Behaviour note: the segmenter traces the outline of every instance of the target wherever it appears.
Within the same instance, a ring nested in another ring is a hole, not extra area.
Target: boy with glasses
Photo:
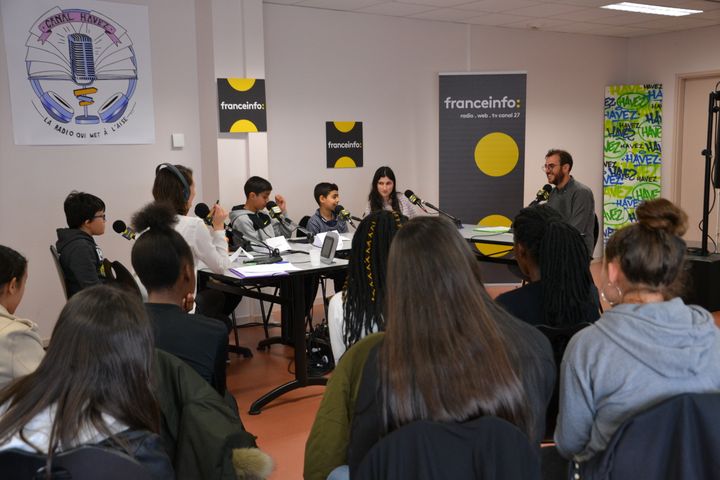
[[[104,234],[106,221],[105,204],[100,198],[88,193],[72,191],[64,201],[64,209],[67,223],[69,228],[57,228],[58,239],[56,245],[67,287],[69,297],[87,287],[103,283],[105,279],[105,274],[103,266],[103,253],[92,237]]]

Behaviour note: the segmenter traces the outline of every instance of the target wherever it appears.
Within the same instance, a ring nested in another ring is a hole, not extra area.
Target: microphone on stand
[[[423,201],[415,195],[412,191],[412,190],[407,189],[404,193],[404,194],[408,199],[411,203],[417,206],[426,213],[429,213],[423,204]]]
[[[307,239],[307,243],[312,243],[314,239],[315,234],[308,230],[296,224],[290,219],[285,217],[280,208],[274,201],[267,201],[266,207],[271,217],[286,225],[290,226],[293,231],[298,231],[304,234],[308,240]]]
[[[542,202],[547,201],[553,188],[552,184],[546,184],[537,192],[536,197],[528,206],[531,207],[536,205]]]
[[[339,219],[346,221],[352,226],[356,229],[356,227],[353,221],[362,221],[359,217],[352,216],[350,212],[341,205],[339,205],[335,208],[334,212]]]
[[[422,200],[418,197],[410,190],[406,190],[404,193],[407,198],[415,205],[427,207],[452,221],[458,228],[463,229],[461,220],[453,216],[448,213],[443,211],[437,207],[430,203]],[[424,212],[426,210],[423,208]]]
[[[261,240],[252,238],[245,238],[241,231],[234,231],[235,235],[237,235],[240,244],[239,246],[245,250],[250,249],[250,245],[253,244],[261,246],[268,250],[268,257],[254,257],[253,259],[245,261],[244,263],[267,264],[278,263],[282,261],[282,257],[278,249],[270,247],[267,243]]]
[[[126,225],[124,221],[120,220],[116,220],[113,224],[112,227],[115,232],[119,234],[123,237],[128,240],[135,240],[137,233],[132,229]]]

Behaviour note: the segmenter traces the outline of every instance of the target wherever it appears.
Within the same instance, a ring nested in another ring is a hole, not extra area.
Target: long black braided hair
[[[513,226],[515,242],[522,245],[539,266],[542,288],[544,323],[548,325],[563,326],[584,322],[591,322],[597,319],[599,315],[596,289],[593,288],[593,281],[589,266],[587,248],[579,231],[571,225],[565,222],[557,211],[546,205],[523,208],[514,219]]]
[[[366,335],[374,331],[384,331],[383,306],[385,302],[387,262],[391,242],[395,234],[401,226],[401,215],[395,211],[378,210],[367,215],[360,223],[353,237],[351,255],[349,259],[346,281],[343,291],[343,306],[344,318],[343,337],[345,345],[349,347]]]

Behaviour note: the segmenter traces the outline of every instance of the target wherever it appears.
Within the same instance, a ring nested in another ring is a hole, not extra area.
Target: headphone
[[[183,189],[183,197],[186,202],[190,199],[190,187],[187,181],[182,173],[173,165],[169,163],[160,163],[156,168],[155,174],[157,176],[159,172],[163,169],[169,170],[173,174],[178,178],[182,185]]]

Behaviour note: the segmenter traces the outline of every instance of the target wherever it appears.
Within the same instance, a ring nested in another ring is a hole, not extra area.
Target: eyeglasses
[[[540,167],[543,172],[550,170],[554,170],[555,168],[556,167],[561,165],[549,164],[545,164]]]
[[[102,218],[104,222],[105,220],[106,222],[106,215],[104,214],[100,215],[97,215],[93,216],[93,219],[100,218]]]

